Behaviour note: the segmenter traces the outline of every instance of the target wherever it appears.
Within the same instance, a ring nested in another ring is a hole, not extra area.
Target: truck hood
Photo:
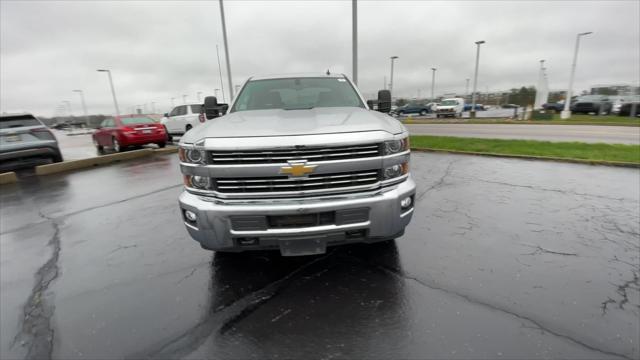
[[[382,130],[394,135],[405,131],[404,126],[397,120],[383,113],[354,107],[332,107],[297,110],[287,110],[277,109],[242,111],[231,113],[221,117],[206,121],[204,125],[196,127],[185,134],[181,142],[192,143],[204,138],[254,137],[308,135],[356,132]]]

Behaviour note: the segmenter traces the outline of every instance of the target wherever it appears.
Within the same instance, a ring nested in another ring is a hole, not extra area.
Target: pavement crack
[[[458,160],[454,160],[456,161],[451,161],[447,166],[442,176],[433,184],[426,189],[418,193],[416,197],[416,202],[421,200],[425,195],[431,191],[443,186],[445,183],[445,179],[449,176],[451,175],[451,171],[452,167]]]
[[[593,351],[606,355],[619,357],[631,360],[633,358],[628,355],[600,348],[568,335],[552,329],[544,325],[537,320],[500,306],[496,305],[477,299],[465,294],[457,292],[451,290],[425,281],[416,277],[412,276],[401,270],[378,264],[374,264],[381,270],[390,274],[404,279],[413,281],[423,286],[433,290],[441,291],[445,293],[462,299],[470,303],[485,307],[514,317],[527,322],[533,326],[532,328],[545,332]]]
[[[132,248],[136,248],[138,246],[135,244],[131,245],[120,245],[116,248],[107,254],[109,254],[109,255],[114,253],[120,250]]]
[[[266,285],[227,305],[211,310],[207,316],[197,324],[177,337],[139,353],[125,358],[158,358],[162,359],[183,357],[191,352],[203,343],[206,339],[217,331],[222,334],[230,330],[239,322],[279,294],[301,274],[317,264],[333,256],[335,249],[326,254],[300,266],[283,277]],[[307,277],[299,277],[304,281],[308,281]]]
[[[20,345],[28,347],[26,359],[51,359],[53,350],[54,330],[50,320],[53,315],[54,307],[47,300],[46,293],[50,285],[59,275],[59,269],[58,262],[60,254],[60,226],[55,219],[47,216],[40,212],[40,216],[50,222],[55,232],[48,243],[52,248],[52,255],[38,270],[35,275],[35,284],[29,297],[23,308],[23,314],[21,330],[14,339],[13,344],[20,343]]]
[[[523,255],[538,255],[544,253],[557,255],[568,256],[578,256],[578,254],[576,253],[563,252],[559,251],[551,250],[544,248],[538,245],[532,246],[534,245],[523,244],[521,245],[526,246],[534,249],[534,251],[530,253],[520,254]]]

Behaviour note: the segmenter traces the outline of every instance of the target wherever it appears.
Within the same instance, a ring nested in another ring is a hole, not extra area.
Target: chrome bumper
[[[401,209],[400,202],[404,198],[415,195],[416,184],[409,176],[406,181],[393,186],[366,193],[346,194],[329,198],[281,199],[226,202],[224,200],[197,195],[184,191],[179,198],[182,218],[189,233],[204,248],[212,250],[233,251],[268,249],[279,249],[283,243],[290,243],[300,239],[322,238],[323,244],[328,246],[346,243],[371,242],[392,239],[402,234],[411,219],[413,212],[413,203],[408,209]],[[341,225],[331,224],[308,227],[282,228],[267,228],[263,230],[233,230],[231,216],[267,216],[309,214],[367,208],[369,210],[368,220]],[[190,211],[196,214],[196,221],[188,221],[185,217],[185,211]],[[254,239],[254,244],[242,244],[239,239]],[[352,237],[354,233],[364,236]]]

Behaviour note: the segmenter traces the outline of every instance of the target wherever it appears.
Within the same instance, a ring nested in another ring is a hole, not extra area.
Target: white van
[[[436,108],[436,114],[438,118],[443,117],[461,117],[464,110],[464,98],[446,98],[448,99],[443,99],[440,103]]]

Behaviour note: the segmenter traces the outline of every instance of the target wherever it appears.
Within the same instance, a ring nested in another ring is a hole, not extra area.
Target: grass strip
[[[640,164],[640,145],[609,144],[601,143],[561,142],[550,142],[544,141],[491,139],[456,137],[416,135],[411,137],[411,144],[412,148],[459,151],[523,156],[541,157],[572,160],[580,160],[598,162],[618,162]]]

